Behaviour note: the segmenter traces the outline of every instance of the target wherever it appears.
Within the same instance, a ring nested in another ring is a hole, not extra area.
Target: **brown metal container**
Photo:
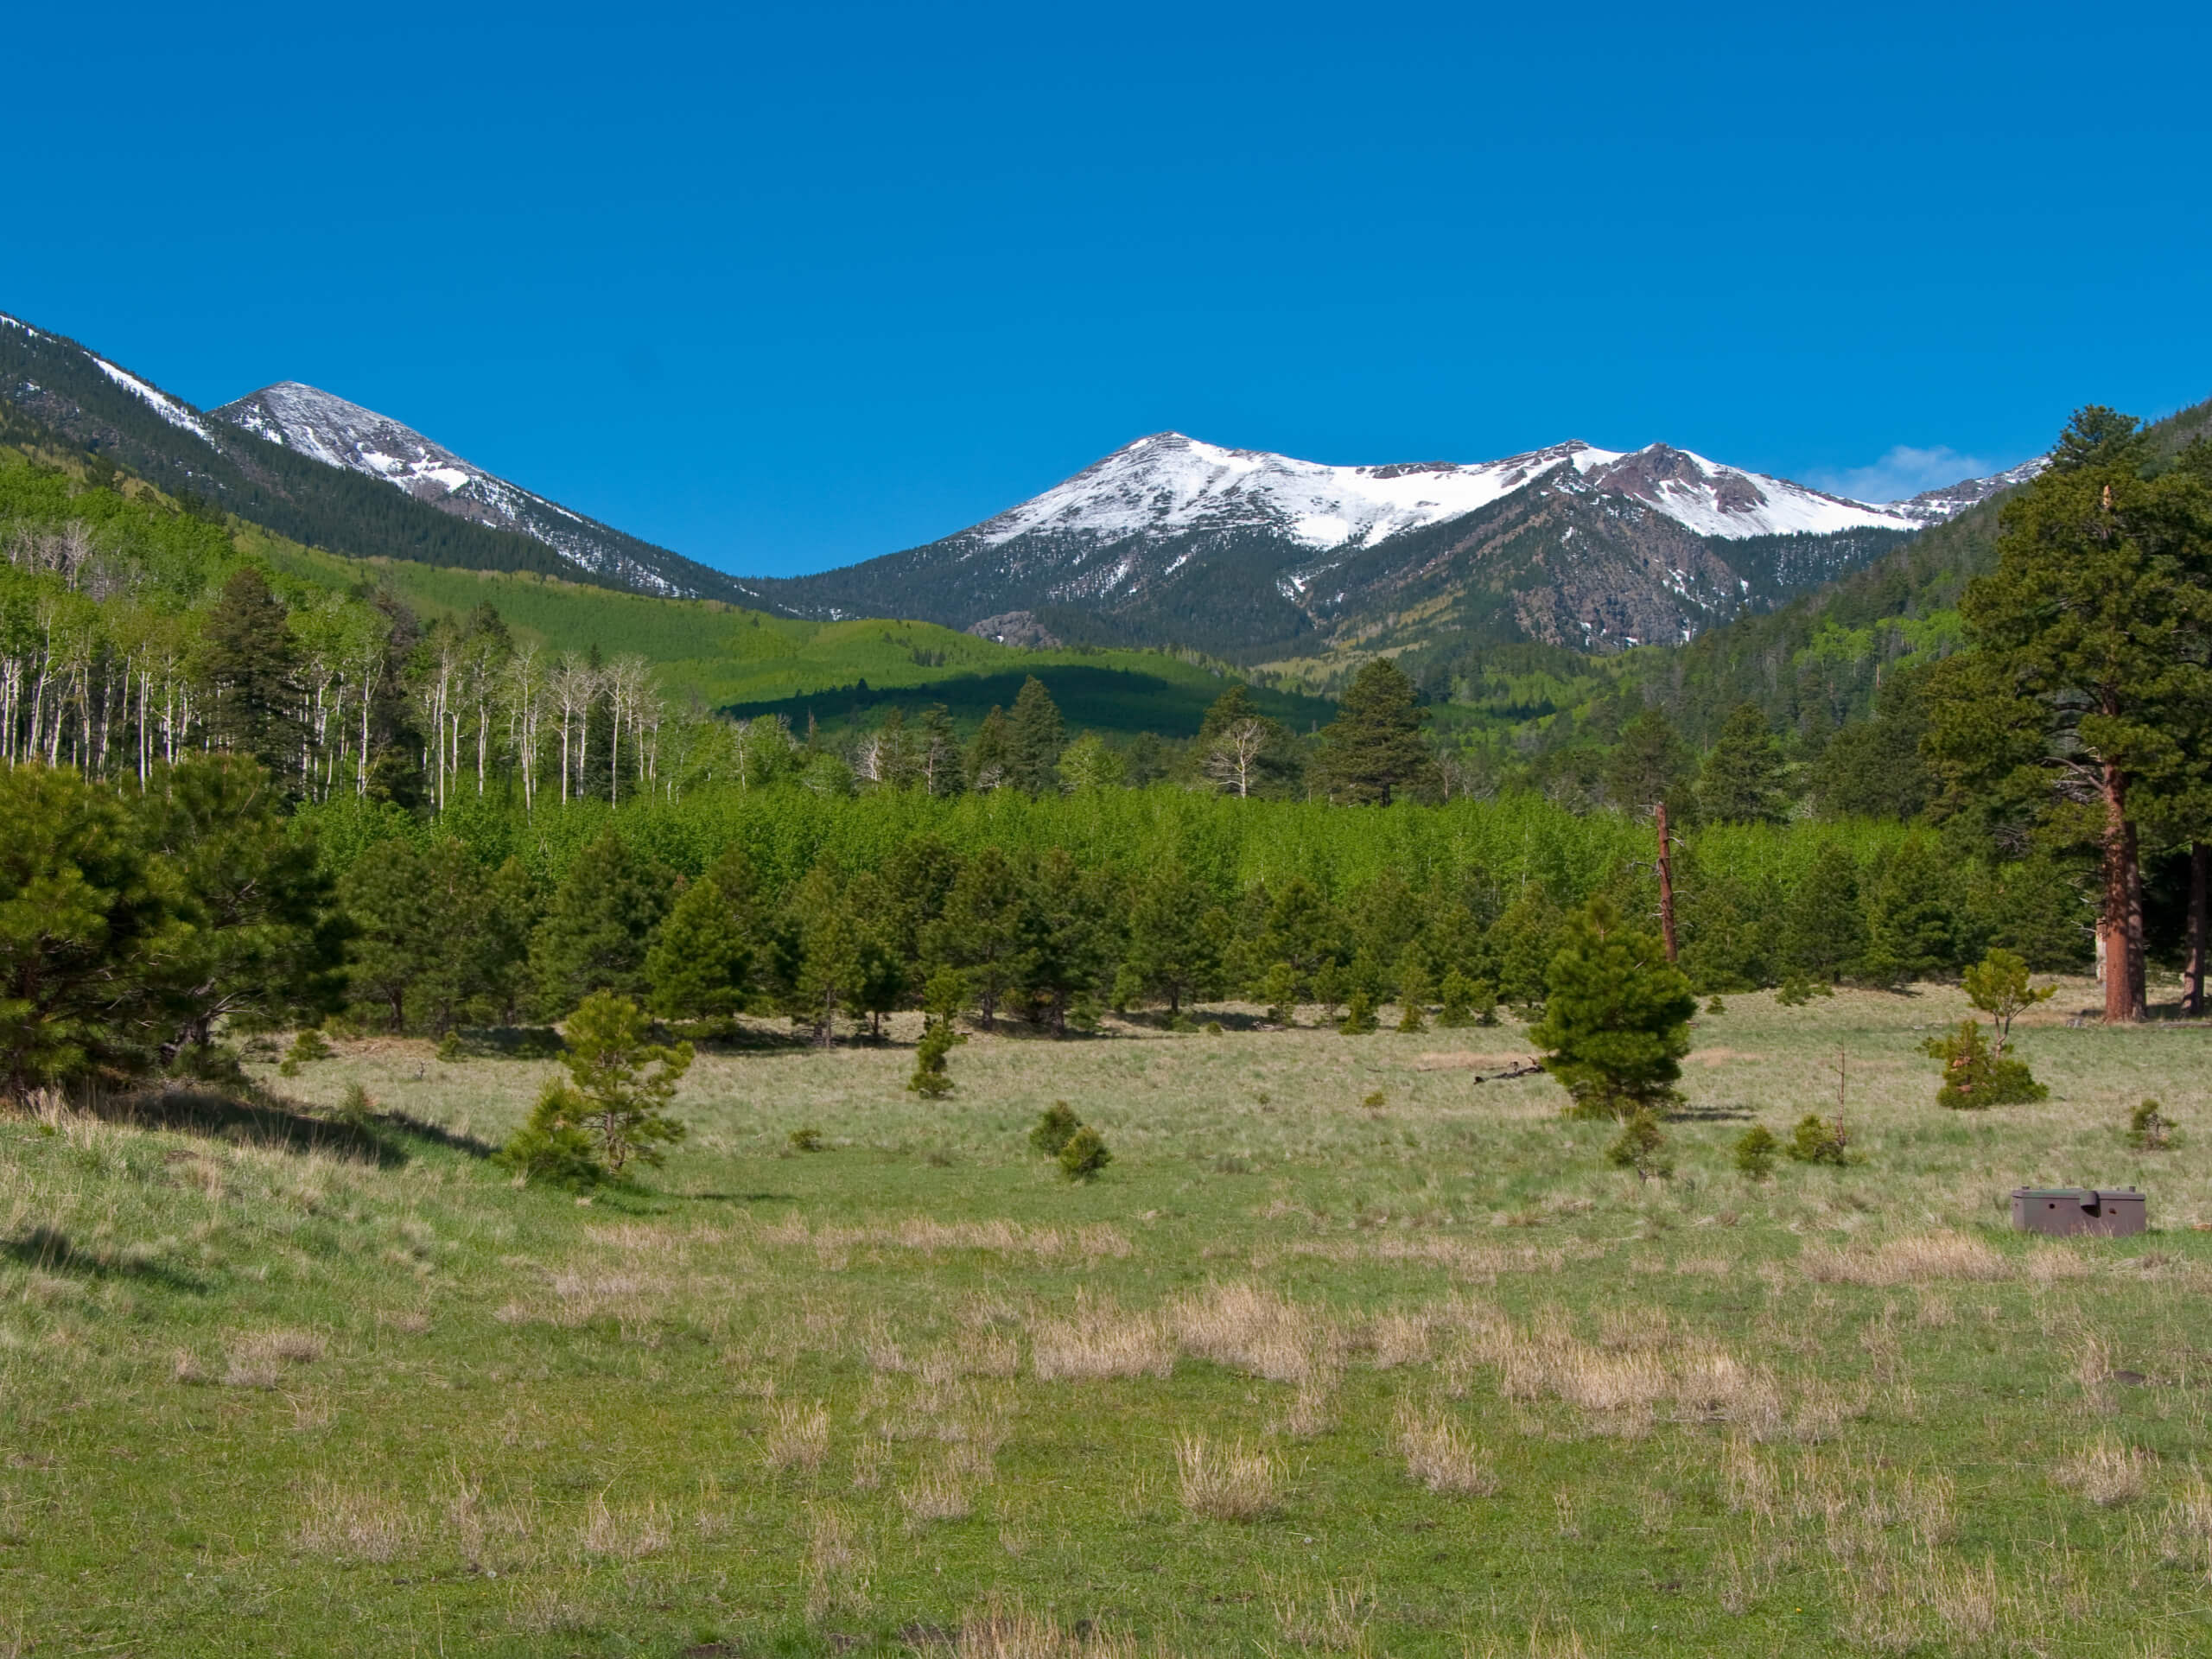
[[[2145,1197],[2133,1189],[2120,1191],[2082,1189],[2021,1189],[2015,1190],[2012,1196],[2012,1224],[2016,1230],[2056,1236],[2083,1235],[2116,1236],[2139,1234],[2146,1230]]]

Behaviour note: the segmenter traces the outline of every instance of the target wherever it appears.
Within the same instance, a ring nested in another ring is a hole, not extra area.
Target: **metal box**
[[[2016,1189],[2012,1195],[2012,1224],[2016,1230],[2049,1235],[2116,1236],[2139,1234],[2146,1230],[2145,1197],[2133,1189],[2116,1191],[2070,1188],[2048,1189]]]

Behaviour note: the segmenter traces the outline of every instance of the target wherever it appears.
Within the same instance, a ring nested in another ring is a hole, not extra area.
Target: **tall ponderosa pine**
[[[2062,438],[2051,467],[2003,511],[1997,571],[1969,583],[1960,609],[1974,649],[1941,664],[1931,678],[1930,754],[1948,787],[1946,808],[2030,820],[2049,843],[2095,846],[2101,868],[2101,933],[2106,954],[2105,1018],[2113,1023],[2140,1020],[2145,1009],[2139,830],[2190,777],[2190,736],[2212,697],[2212,494],[2193,468],[2179,467],[2152,480],[2141,477],[2144,449],[2133,419],[2096,407],[2079,411]]]
[[[1730,715],[1707,758],[1696,787],[1700,814],[1709,819],[1733,823],[1779,823],[1788,815],[1789,800],[1785,786],[1785,768],[1781,750],[1758,707],[1745,702]]]
[[[923,931],[924,959],[930,967],[958,969],[976,1004],[983,1028],[994,1029],[998,1005],[1014,980],[1020,947],[1023,886],[1006,855],[995,847],[985,847],[960,870],[947,893],[941,912]]]
[[[1066,743],[1063,715],[1044,684],[1033,675],[1020,687],[1008,723],[1007,782],[1033,797],[1058,792],[1060,785],[1058,763]]]
[[[380,1006],[388,1028],[397,1033],[416,1026],[439,1033],[460,1023],[465,1006],[482,995],[498,1004],[505,1001],[505,974],[515,947],[512,925],[493,906],[512,900],[512,877],[488,881],[459,839],[441,836],[425,843],[397,839],[377,843],[354,862],[341,883],[340,897],[355,931],[349,950],[351,985],[356,996]]]
[[[691,883],[678,896],[646,957],[645,969],[652,1010],[667,1019],[727,1015],[743,1007],[753,945],[745,918],[710,874]]]
[[[232,575],[207,619],[200,668],[213,697],[210,725],[221,747],[257,760],[294,791],[301,783],[305,734],[299,718],[302,704],[299,650],[289,627],[289,613],[258,567],[246,564]]]
[[[1958,966],[1962,955],[1961,924],[1946,874],[1924,836],[1916,832],[1892,853],[1874,885],[1868,918],[1869,944],[1862,968],[1863,976],[1875,983],[1891,986],[1933,978]]]
[[[1211,988],[1218,972],[1226,920],[1206,887],[1179,865],[1169,861],[1156,867],[1135,893],[1129,912],[1128,933],[1122,972],[1141,994],[1166,1000],[1172,1014],[1179,1014],[1184,1005]]]
[[[1667,961],[1659,938],[1624,925],[1617,907],[1601,896],[1569,919],[1567,943],[1550,963],[1544,1019],[1529,1030],[1529,1039],[1544,1052],[1541,1064],[1567,1088],[1577,1114],[1624,1117],[1675,1102],[1681,1058],[1689,1051],[1688,1023],[1699,1007],[1684,975]]]
[[[1013,783],[1014,745],[1011,727],[1003,710],[995,705],[988,713],[969,745],[963,761],[965,784],[969,789],[982,793]]]
[[[1382,658],[1364,664],[1344,695],[1337,719],[1322,729],[1317,765],[1329,799],[1344,804],[1389,805],[1396,797],[1433,787],[1437,776],[1435,760],[1421,734],[1428,711],[1418,706],[1415,683],[1391,660]]]
[[[1607,797],[1615,807],[1631,812],[1664,802],[1678,823],[1685,817],[1693,766],[1690,752],[1665,714],[1656,708],[1647,708],[1626,722],[1606,764],[1605,785]]]

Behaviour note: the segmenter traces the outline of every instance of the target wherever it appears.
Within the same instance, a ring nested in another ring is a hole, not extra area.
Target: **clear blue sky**
[[[935,538],[1014,503],[1138,435],[1163,429],[1329,461],[1488,458],[1573,435],[1618,448],[1662,439],[1738,465],[1875,493],[2024,458],[2083,401],[2160,413],[2212,394],[2212,7],[1659,5],[850,6],[428,8],[41,7],[10,17],[7,132],[16,202],[0,243],[0,308],[72,335],[203,406],[289,377],[406,420],[482,466],[712,564],[764,575],[818,569]]]

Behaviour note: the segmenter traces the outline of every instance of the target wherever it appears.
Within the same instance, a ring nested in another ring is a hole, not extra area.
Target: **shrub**
[[[1824,1120],[1816,1114],[1808,1114],[1797,1125],[1786,1152],[1794,1161],[1840,1166],[1847,1162],[1848,1135],[1840,1121]]]
[[[1088,1182],[1093,1180],[1112,1160],[1112,1154],[1096,1129],[1086,1125],[1077,1129],[1059,1152],[1058,1160],[1064,1179],[1071,1182]]]
[[[495,1155],[494,1161],[523,1179],[576,1191],[595,1185],[607,1178],[608,1171],[601,1160],[597,1143],[582,1124],[591,1107],[584,1096],[569,1083],[557,1077],[548,1080],[529,1119]]]
[[[648,1042],[652,1022],[643,1009],[629,997],[602,991],[588,995],[565,1024],[563,1064],[569,1074],[569,1086],[584,1102],[583,1116],[575,1122],[593,1137],[596,1155],[610,1176],[620,1179],[631,1160],[656,1165],[661,1161],[660,1146],[683,1138],[685,1128],[666,1116],[665,1109],[694,1058],[690,1043],[664,1046]]]
[[[1262,994],[1268,1005],[1266,1017],[1270,1022],[1288,1027],[1294,1024],[1299,983],[1295,968],[1289,962],[1277,962],[1268,970],[1262,986]]]
[[[320,1029],[311,1027],[301,1030],[296,1035],[285,1057],[288,1061],[303,1064],[323,1060],[331,1057],[334,1052]]]
[[[1056,1101],[1039,1117],[1029,1133],[1028,1142],[1032,1151],[1044,1157],[1057,1158],[1083,1126],[1080,1120],[1065,1101]]]
[[[2008,1058],[2005,1045],[1991,1049],[1980,1021],[1968,1018],[1946,1036],[1929,1039],[1923,1046],[1923,1052],[1944,1063],[1943,1079],[1936,1096],[1937,1104],[1952,1109],[1978,1109],[2001,1104],[2032,1103],[2047,1097],[2049,1089],[2035,1081],[2025,1064]]]
[[[2145,1098],[2131,1112],[2126,1138],[2128,1146],[2138,1150],[2163,1150],[2173,1146],[2175,1140],[2174,1121],[2166,1116],[2158,1100]]]
[[[1319,1003],[1325,1022],[1336,1022],[1338,1010],[1344,1003],[1343,976],[1341,969],[1332,957],[1323,961],[1312,977],[1312,991],[1314,1002]]]
[[[2055,985],[2037,989],[2029,983],[2029,967],[2024,958],[2008,949],[1993,949],[1980,963],[1965,969],[1962,984],[1974,1007],[1991,1015],[1998,1026],[1999,1053],[2008,1050],[2011,1023],[2019,1014],[2050,999],[2056,992]]]
[[[1776,1136],[1763,1125],[1755,1124],[1734,1142],[1733,1150],[1735,1168],[1747,1179],[1756,1181],[1765,1180],[1770,1174],[1781,1144]]]
[[[1665,1137],[1656,1112],[1648,1106],[1636,1110],[1624,1124],[1620,1134],[1605,1153],[1606,1161],[1617,1167],[1633,1169],[1641,1181],[1672,1175],[1672,1163],[1665,1150]]]
[[[1375,1013],[1372,1000],[1365,991],[1356,990],[1351,994],[1345,1007],[1345,1014],[1338,1028],[1343,1035],[1370,1034],[1377,1031],[1379,1024]]]
[[[1400,965],[1398,991],[1401,1015],[1397,1028],[1402,1033],[1418,1033],[1426,1029],[1425,1007],[1430,994],[1429,971],[1417,948],[1408,948]]]
[[[1473,1023],[1475,983],[1456,969],[1445,975],[1440,988],[1440,1004],[1436,1023],[1440,1028],[1453,1029],[1465,1027]]]
[[[825,1150],[826,1145],[823,1133],[818,1128],[804,1127],[791,1131],[787,1138],[790,1148],[795,1153],[810,1154]]]
[[[463,1057],[461,1035],[457,1030],[449,1029],[443,1034],[435,1055],[439,1061],[448,1064],[460,1061]]]
[[[1224,1027],[1219,1020],[1209,1020],[1203,1027],[1205,1034],[1211,1036],[1220,1036],[1224,1034]]]
[[[1099,1003],[1093,995],[1087,991],[1078,993],[1071,1002],[1066,1017],[1069,1027],[1080,1032],[1091,1033],[1097,1029],[1101,1018]]]
[[[1802,1006],[1815,996],[1834,996],[1834,986],[1823,980],[1810,980],[1802,975],[1792,972],[1784,978],[1778,990],[1777,999],[1778,1004],[1789,1007]]]
[[[1385,1108],[1387,1102],[1386,1093],[1379,1089],[1368,1094],[1363,1098],[1362,1104],[1365,1109],[1378,1113]]]
[[[1544,1017],[1528,1034],[1543,1053],[1540,1064],[1566,1088],[1575,1116],[1629,1117],[1642,1110],[1656,1110],[1679,1099],[1674,1085],[1681,1076],[1680,1058],[1689,1048],[1688,1021],[1699,1007],[1687,979],[1665,957],[1658,939],[1625,924],[1611,901],[1600,896],[1571,919],[1566,944],[1552,958]]]
[[[357,1128],[367,1125],[376,1115],[376,1102],[359,1081],[347,1084],[336,1114],[340,1121]]]
[[[918,1046],[916,1065],[906,1088],[927,1098],[941,1098],[950,1093],[955,1086],[947,1069],[947,1058],[951,1049],[967,1039],[964,1035],[956,1031],[949,1019],[938,1018],[929,1023]]]
[[[1719,1015],[1726,1012],[1724,1000],[1720,995],[1715,995],[1710,998],[1705,1012],[1709,1015]]]

